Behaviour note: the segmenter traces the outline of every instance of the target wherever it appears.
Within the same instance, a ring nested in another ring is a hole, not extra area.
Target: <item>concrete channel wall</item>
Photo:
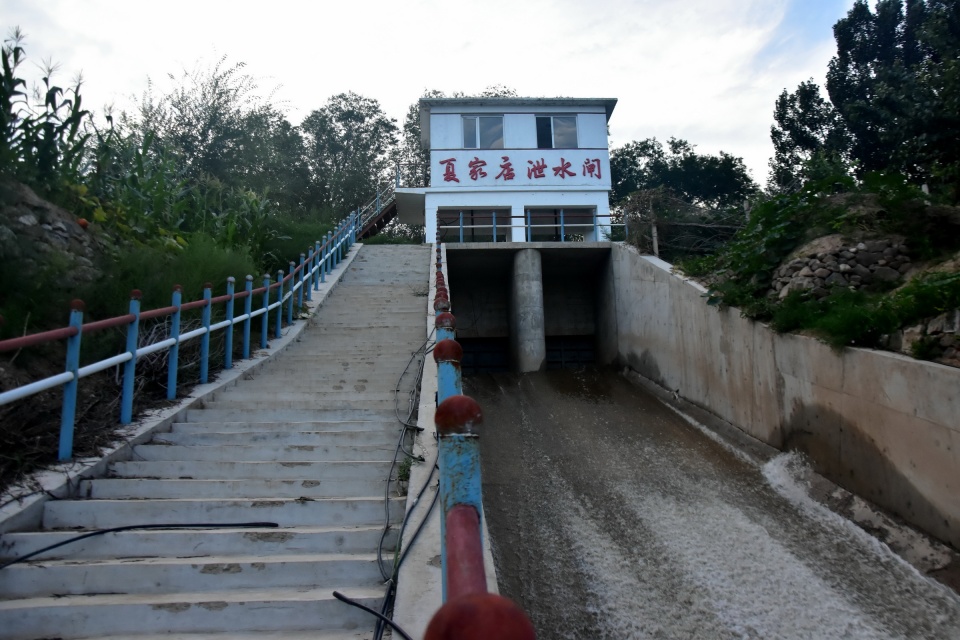
[[[608,311],[599,338],[603,344],[616,335],[616,360],[772,446],[805,452],[819,472],[846,488],[890,510],[960,549],[960,370],[891,353],[851,348],[839,353],[813,338],[777,334],[764,325],[742,318],[737,309],[708,306],[702,287],[671,273],[670,264],[639,253],[632,247],[615,245],[611,255],[600,306]]]

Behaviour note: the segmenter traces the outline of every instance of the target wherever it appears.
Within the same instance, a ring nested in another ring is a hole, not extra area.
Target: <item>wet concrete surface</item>
[[[528,374],[489,374],[464,378],[464,392],[480,401],[484,414],[481,438],[485,506],[501,591],[528,611],[541,640],[557,638],[960,638],[960,597],[922,575],[854,525],[807,499],[801,486],[791,474],[791,459],[786,453],[760,468],[695,429],[651,396],[614,371],[589,369]]]

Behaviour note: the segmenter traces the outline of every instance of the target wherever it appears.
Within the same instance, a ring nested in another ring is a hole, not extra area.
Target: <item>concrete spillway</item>
[[[515,599],[529,614],[542,638],[960,638],[960,599],[946,588],[927,579],[866,533],[806,498],[787,468],[785,453],[763,466],[752,464],[688,424],[668,408],[612,371],[585,370],[467,377],[464,391],[478,399],[485,411],[482,441],[485,505],[502,594]]]

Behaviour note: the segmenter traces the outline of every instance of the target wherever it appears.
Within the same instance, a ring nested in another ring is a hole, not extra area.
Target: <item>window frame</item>
[[[504,114],[495,115],[487,114],[465,114],[461,116],[461,136],[462,148],[466,149],[483,150],[501,150],[505,148],[504,143]],[[500,129],[499,146],[483,146],[481,136],[481,128],[480,123],[482,118],[495,119],[499,120]],[[473,134],[475,142],[475,146],[468,146],[466,137],[467,129],[467,120],[473,119]]]
[[[578,114],[547,115],[537,114],[535,116],[536,125],[537,143],[537,149],[578,149],[582,148],[579,140],[579,121]],[[554,122],[555,118],[563,118],[572,119],[574,124],[575,146],[558,146],[556,143],[556,128]],[[550,146],[541,146],[541,128],[540,124],[541,120],[545,120],[549,121]]]

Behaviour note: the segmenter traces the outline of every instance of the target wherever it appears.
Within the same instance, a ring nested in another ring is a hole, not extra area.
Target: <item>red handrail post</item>
[[[131,355],[124,365],[123,385],[121,403],[121,424],[130,424],[132,421],[134,392],[138,343],[139,339],[139,323],[141,292],[135,289],[131,293],[131,299],[129,305],[129,314],[133,316],[133,320],[127,325],[126,346],[126,351]]]
[[[71,309],[69,325],[77,329],[77,333],[67,338],[67,347],[65,371],[72,374],[73,378],[64,385],[60,435],[59,440],[58,460],[63,461],[72,457],[72,451],[75,421],[77,396],[79,377],[80,347],[83,321],[84,303],[80,300],[74,300],[71,304]]]

